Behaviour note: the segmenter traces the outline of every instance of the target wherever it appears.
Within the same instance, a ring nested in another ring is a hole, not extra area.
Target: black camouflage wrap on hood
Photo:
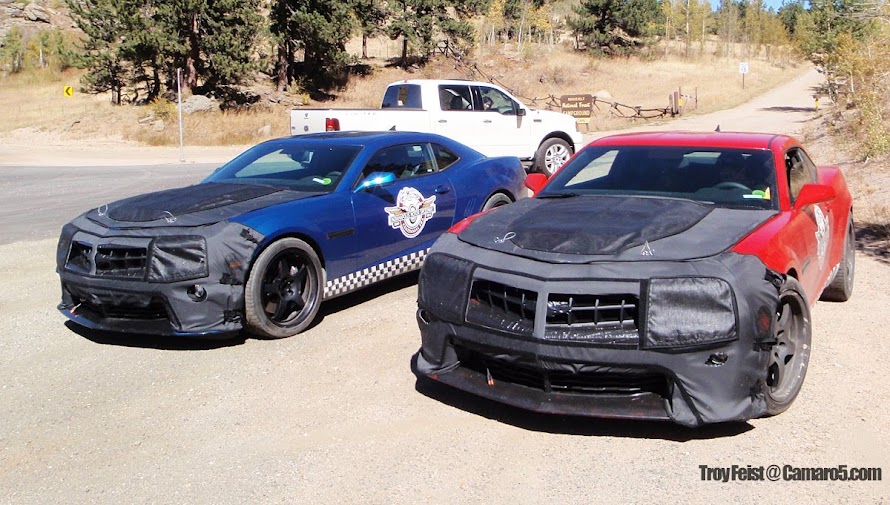
[[[317,196],[324,193],[293,191],[277,187],[245,184],[221,183],[203,183],[197,185],[154,192],[136,196],[100,206],[86,213],[86,217],[102,226],[121,229],[146,228],[177,226],[201,226],[213,224],[255,210],[290,201]]]
[[[510,212],[492,212],[478,218],[460,234],[460,240],[484,248],[552,263],[585,263],[607,259],[623,261],[643,261],[652,259],[648,253],[653,252],[661,260],[683,260],[712,256],[728,249],[753,230],[777,213],[772,210],[739,210],[714,207],[710,204],[679,199],[612,196],[576,196],[564,199],[550,199],[534,198],[522,200],[510,206]]]

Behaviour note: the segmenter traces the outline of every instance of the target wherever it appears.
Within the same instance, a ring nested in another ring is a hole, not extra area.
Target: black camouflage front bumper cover
[[[62,300],[57,309],[76,324],[93,329],[126,333],[225,338],[241,330],[244,304],[244,283],[249,266],[263,235],[241,224],[227,221],[191,226],[152,226],[111,229],[82,215],[63,228],[57,250],[57,271],[61,279]],[[144,257],[135,258],[126,257],[129,250],[145,251]]]
[[[597,417],[669,420],[688,426],[756,418],[767,413],[763,390],[774,315],[783,278],[770,270],[756,257],[726,252],[710,257],[686,261],[608,261],[579,264],[553,264],[475,247],[447,234],[432,248],[419,279],[418,318],[423,346],[412,360],[413,372],[487,398],[534,411]],[[605,298],[617,292],[636,298],[633,316],[636,328],[596,329],[596,325],[552,324],[564,321],[565,303],[554,293]],[[504,301],[482,302],[474,282],[507,287],[504,298],[512,300],[503,312],[497,306]]]

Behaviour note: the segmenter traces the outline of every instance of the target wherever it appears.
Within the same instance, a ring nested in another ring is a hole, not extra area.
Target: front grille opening
[[[95,258],[96,270],[96,275],[101,276],[106,276],[136,278],[144,277],[147,260],[147,250],[143,247],[105,246],[98,246]]]
[[[478,324],[486,327],[529,335],[533,332],[537,298],[537,292],[517,288],[500,283],[476,278],[471,286],[469,303],[466,316],[468,322]]]
[[[521,363],[496,358],[474,349],[455,343],[454,348],[461,366],[478,373],[491,376],[493,380],[519,385],[547,392],[592,395],[632,395],[644,393],[653,393],[665,398],[669,398],[669,381],[665,375],[642,369],[630,371],[614,372],[551,370],[536,367],[531,364]]]
[[[78,270],[87,273],[91,272],[91,262],[90,258],[92,251],[91,245],[78,241],[74,241],[71,245],[66,264],[67,268],[74,270]]]
[[[598,330],[638,330],[638,296],[626,294],[611,295],[559,294],[549,294],[547,305],[547,315],[546,322],[548,326],[575,326],[592,327]]]
[[[167,309],[162,299],[158,298],[153,298],[145,305],[134,303],[115,303],[111,302],[107,303],[97,300],[90,301],[75,298],[74,302],[77,307],[77,313],[90,312],[103,318],[142,320],[165,320],[169,319]]]

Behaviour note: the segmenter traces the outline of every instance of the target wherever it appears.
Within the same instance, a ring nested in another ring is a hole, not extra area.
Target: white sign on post
[[[739,73],[744,74],[748,74],[749,70],[748,62],[740,62],[739,65]]]

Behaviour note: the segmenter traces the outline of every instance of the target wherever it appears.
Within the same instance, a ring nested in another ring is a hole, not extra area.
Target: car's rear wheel
[[[828,301],[843,302],[847,301],[851,297],[853,290],[855,267],[855,239],[854,224],[852,215],[849,220],[845,236],[844,249],[843,255],[837,271],[831,282],[822,293],[820,299]]]
[[[502,193],[496,193],[488,198],[480,210],[484,211],[512,203],[512,200],[506,195]]]
[[[269,338],[283,338],[298,334],[310,325],[318,312],[322,296],[322,269],[320,261],[314,250],[305,242],[296,238],[285,238],[273,243],[260,254],[252,268],[245,287],[245,315],[247,330],[259,336]]]
[[[535,156],[535,165],[536,169],[550,177],[570,158],[572,153],[570,145],[564,140],[560,138],[550,138],[543,142],[539,147]]]
[[[765,384],[765,394],[768,415],[776,415],[786,410],[798,395],[804,381],[811,351],[811,326],[809,309],[801,287],[796,279],[788,277],[781,290],[774,325],[774,343],[769,350]]]

